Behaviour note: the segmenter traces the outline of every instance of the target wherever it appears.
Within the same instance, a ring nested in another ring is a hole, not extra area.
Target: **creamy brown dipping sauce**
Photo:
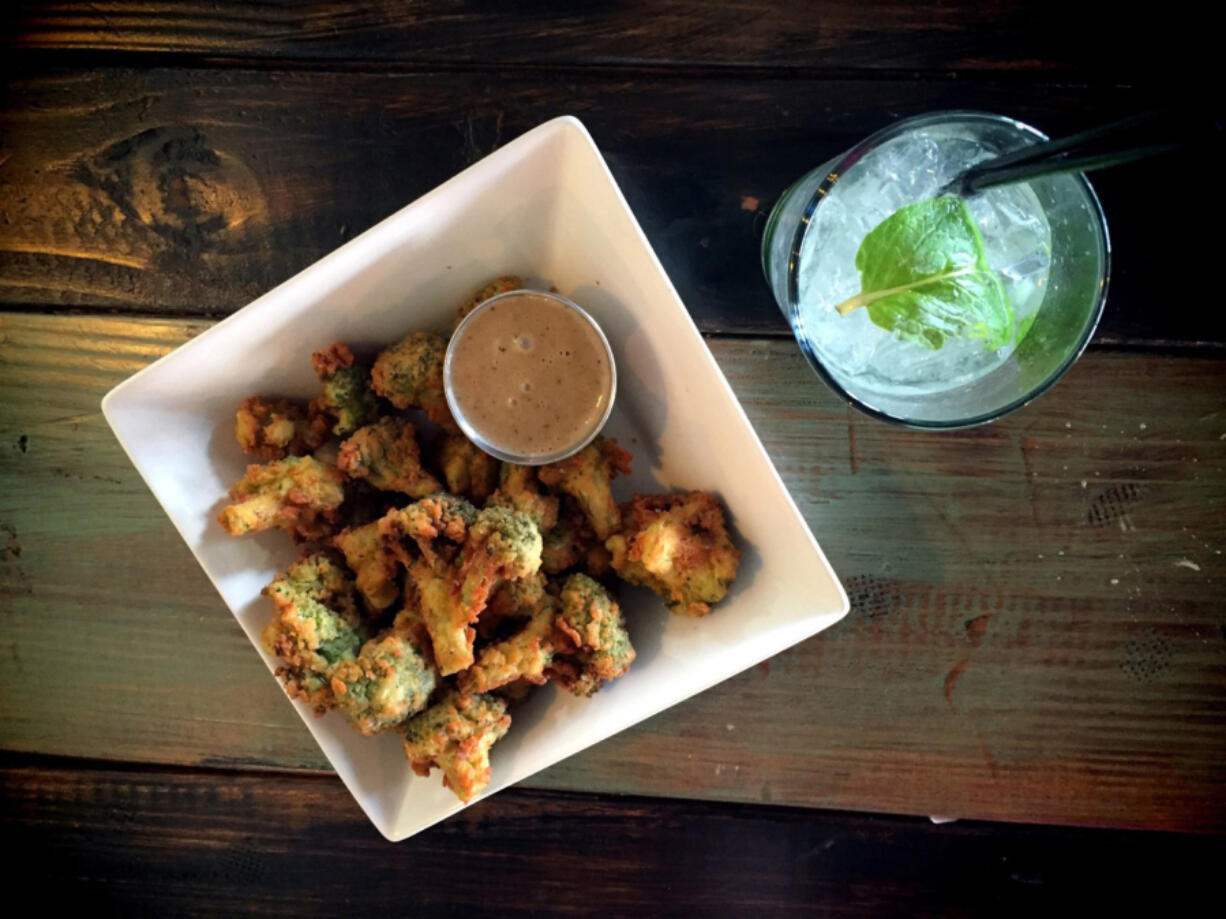
[[[474,314],[451,345],[450,388],[453,401],[469,424],[491,446],[510,454],[543,456],[563,450],[587,438],[603,420],[611,394],[613,374],[601,336],[583,316],[551,298],[531,293],[502,299]]]

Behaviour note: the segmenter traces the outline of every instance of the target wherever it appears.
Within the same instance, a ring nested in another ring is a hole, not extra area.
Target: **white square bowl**
[[[624,586],[619,594],[639,657],[628,675],[587,700],[545,686],[513,713],[512,729],[493,749],[491,794],[756,664],[840,620],[849,602],[632,214],[588,132],[575,118],[562,117],[543,124],[500,149],[115,388],[103,399],[102,411],[128,454],[271,671],[276,662],[263,651],[259,636],[272,611],[259,592],[296,554],[280,532],[235,540],[214,522],[228,489],[248,463],[233,439],[235,406],[252,392],[309,398],[319,388],[308,359],[311,352],[338,339],[372,349],[421,328],[448,329],[457,304],[491,277],[515,272],[551,284],[587,309],[605,329],[618,363],[619,390],[609,432],[634,454],[634,473],[614,484],[620,500],[633,493],[688,489],[714,490],[724,501],[744,556],[731,595],[702,620],[671,616],[654,594]],[[396,732],[374,738],[359,736],[335,713],[317,719],[305,704],[293,702],[324,753],[370,819],[389,840],[399,841],[464,808],[435,774],[427,779],[412,775]]]

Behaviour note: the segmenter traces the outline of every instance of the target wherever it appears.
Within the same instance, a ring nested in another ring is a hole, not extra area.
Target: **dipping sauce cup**
[[[589,314],[573,302],[556,294],[529,290],[515,290],[496,295],[477,306],[461,321],[450,341],[444,361],[444,388],[450,410],[464,434],[482,450],[501,460],[526,465],[543,465],[574,455],[594,439],[608,419],[616,394],[616,369],[613,354],[605,335]]]

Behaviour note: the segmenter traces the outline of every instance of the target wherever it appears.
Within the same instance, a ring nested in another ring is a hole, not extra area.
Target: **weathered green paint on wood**
[[[1025,410],[990,427],[938,436],[894,429],[853,414],[820,386],[787,341],[711,340],[711,347],[853,599],[853,614],[840,626],[528,781],[529,786],[1007,819],[1182,828],[1226,828],[1223,762],[1226,751],[1226,613],[1222,605],[1226,543],[1226,361],[1099,352],[1088,354],[1058,387]],[[12,750],[158,763],[323,768],[323,759],[111,436],[97,410],[106,389],[204,327],[202,323],[9,314],[0,318],[0,689],[0,746]]]

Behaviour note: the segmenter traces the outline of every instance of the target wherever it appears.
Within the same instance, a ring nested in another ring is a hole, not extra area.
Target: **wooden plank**
[[[380,839],[337,780],[329,778],[17,767],[0,771],[0,820],[11,838],[22,840],[9,860],[11,875],[47,891],[54,904],[81,903],[109,914],[198,916],[247,914],[301,916],[371,913],[390,908],[398,915],[588,916],[593,915],[809,916],[969,916],[1046,907],[1065,912],[1076,904],[1129,915],[1150,904],[1183,915],[1214,899],[1222,841],[1205,837],[960,823],[937,826],[913,819],[806,813],[785,809],[578,796],[509,790],[397,846]]]
[[[853,600],[853,614],[836,628],[529,780],[530,786],[997,819],[1196,829],[1226,829],[1226,632],[1221,603],[1226,532],[1221,506],[1226,480],[1226,361],[1090,352],[1056,388],[1031,406],[987,428],[941,435],[904,431],[854,415],[821,386],[787,341],[715,340],[710,345]],[[0,522],[4,539],[0,697],[17,701],[0,708],[0,746],[9,750],[159,763],[321,769],[325,762],[108,432],[96,408],[105,389],[202,328],[196,323],[7,314],[0,328]]]
[[[64,2],[18,2],[2,41],[18,49],[169,53],[267,59],[473,64],[755,67],[815,70],[845,68],[1083,74],[1102,79],[1155,75],[1168,78],[1199,63],[1191,50],[1198,39],[1172,17],[1105,17],[1100,10],[1053,2],[1021,3],[1014,0],[959,0],[921,6],[900,0],[869,0],[853,4],[822,0],[802,4],[736,0],[662,0],[609,4],[566,2],[503,4],[465,0],[420,0],[409,5],[393,0],[312,2],[307,9],[293,2],[161,2],[146,0],[68,0]]]
[[[47,73],[12,82],[0,116],[0,188],[0,303],[20,307],[116,308],[161,314],[220,315],[233,311],[524,130],[560,113],[575,112],[588,124],[671,277],[705,331],[786,334],[787,329],[762,280],[758,238],[772,202],[793,179],[898,116],[944,108],[978,108],[1014,114],[1056,133],[1120,113],[1149,105],[1149,90],[1005,81],[695,79],[577,74],[436,74],[157,70]],[[1220,310],[1154,309],[1157,302],[1192,301],[1202,293],[1192,272],[1171,271],[1171,264],[1212,264],[1217,255],[1212,234],[1170,232],[1171,204],[1165,197],[1135,194],[1136,169],[1104,174],[1100,186],[1114,233],[1116,273],[1098,341],[1110,343],[1226,343],[1226,316]],[[1196,191],[1205,213],[1226,207],[1226,191],[1216,182]]]

